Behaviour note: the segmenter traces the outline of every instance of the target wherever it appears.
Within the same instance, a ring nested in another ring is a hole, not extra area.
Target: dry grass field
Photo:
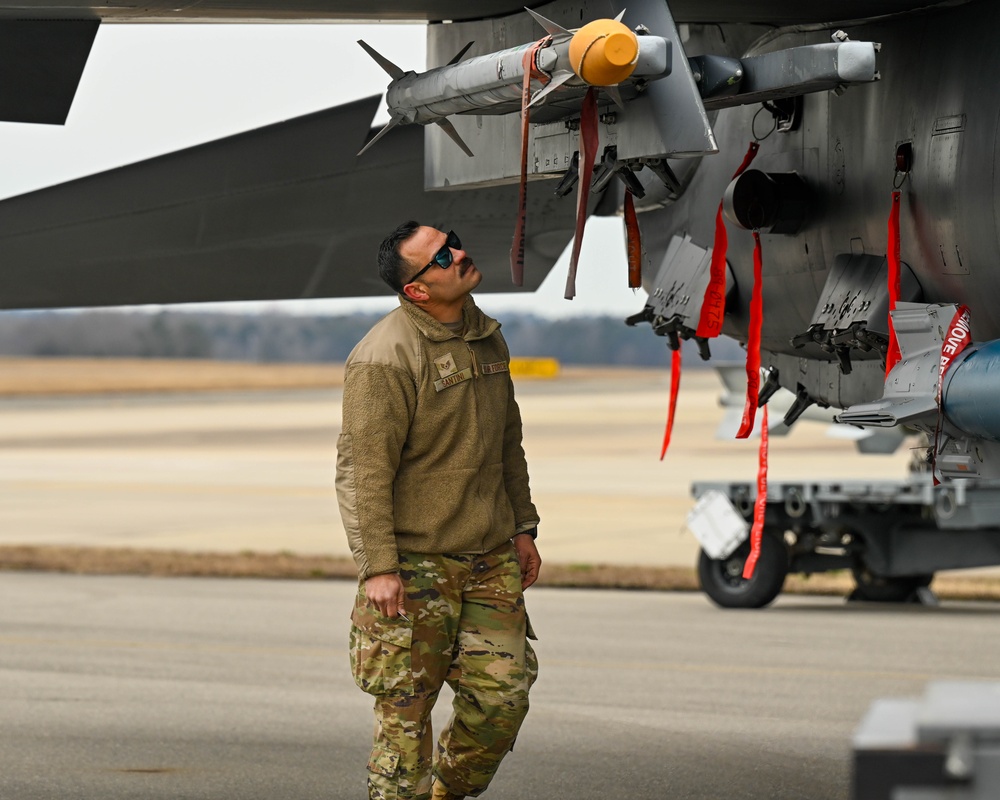
[[[282,363],[266,364],[204,360],[61,358],[36,359],[0,356],[0,397],[54,396],[81,394],[157,393],[204,391],[235,391],[261,389],[337,388],[343,386],[344,364],[304,364]],[[561,366],[558,374],[565,379],[619,379],[630,374],[648,375],[651,370],[608,367]],[[519,381],[546,380],[524,375]]]
[[[0,357],[0,396],[10,397],[79,394],[106,394],[140,392],[168,392],[339,387],[343,384],[343,364],[254,364],[200,360],[82,359],[63,358],[35,359]]]
[[[353,561],[347,557],[306,556],[289,553],[195,553],[182,551],[54,546],[0,546],[0,571],[38,571],[98,575],[143,575],[161,577],[197,577],[262,578],[292,580],[354,580],[356,575]],[[574,565],[545,563],[538,586],[570,588],[596,588],[656,591],[699,591],[695,570],[689,567],[601,565]],[[939,576],[932,587],[941,599],[995,601],[1000,599],[1000,579],[986,576]],[[784,591],[793,595],[846,596],[853,590],[853,580],[845,572],[806,576],[792,575],[787,580]]]

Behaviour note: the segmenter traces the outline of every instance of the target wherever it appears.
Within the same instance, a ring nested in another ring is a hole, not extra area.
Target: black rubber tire
[[[890,577],[876,575],[863,566],[858,565],[853,568],[853,572],[856,588],[849,599],[871,602],[900,603],[910,601],[917,589],[929,586],[933,579],[934,573],[914,576]]]
[[[766,532],[762,538],[761,551],[753,577],[748,581],[742,578],[743,567],[751,549],[749,541],[743,543],[729,558],[720,560],[712,559],[702,550],[699,555],[698,572],[701,588],[714,603],[723,608],[762,608],[770,604],[780,593],[789,570],[789,554],[782,538]]]

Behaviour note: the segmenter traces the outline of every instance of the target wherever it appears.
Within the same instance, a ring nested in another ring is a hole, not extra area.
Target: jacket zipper
[[[480,500],[487,509],[490,520],[486,536],[488,536],[493,527],[492,520],[492,510],[489,505],[482,497],[482,493],[481,476],[477,490],[477,494]],[[480,377],[476,355],[470,343],[467,341],[465,342],[470,355],[474,379]],[[480,443],[485,453],[485,443],[483,440],[482,425],[482,421],[479,417],[479,403],[478,392],[474,389],[474,393],[476,397],[477,411],[477,426],[479,427]],[[481,541],[480,548],[480,553],[486,553],[485,538]]]
[[[477,378],[480,376],[479,373],[477,361],[475,353],[470,344],[466,342],[471,358],[471,363],[474,377]]]

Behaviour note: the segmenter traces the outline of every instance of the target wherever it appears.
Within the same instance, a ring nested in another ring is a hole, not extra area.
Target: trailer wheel
[[[912,598],[917,589],[929,586],[933,579],[933,573],[913,576],[891,577],[878,575],[872,572],[866,567],[859,565],[854,567],[852,571],[854,576],[856,587],[849,599],[862,601],[896,603],[906,602]]]
[[[699,555],[698,572],[701,588],[715,604],[724,608],[762,608],[771,603],[780,593],[789,570],[789,558],[787,549],[782,539],[765,531],[762,541],[760,556],[753,576],[749,581],[742,578],[743,567],[750,551],[749,541],[743,543],[726,559],[712,559],[702,550]]]

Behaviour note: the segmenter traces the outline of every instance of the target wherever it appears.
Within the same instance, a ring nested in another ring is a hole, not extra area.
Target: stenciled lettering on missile
[[[470,367],[444,378],[438,380],[434,382],[434,386],[437,392],[439,392],[450,387],[469,380],[473,377],[473,373]]]
[[[507,362],[496,362],[482,365],[481,364],[480,371],[486,375],[509,372],[509,367]]]

